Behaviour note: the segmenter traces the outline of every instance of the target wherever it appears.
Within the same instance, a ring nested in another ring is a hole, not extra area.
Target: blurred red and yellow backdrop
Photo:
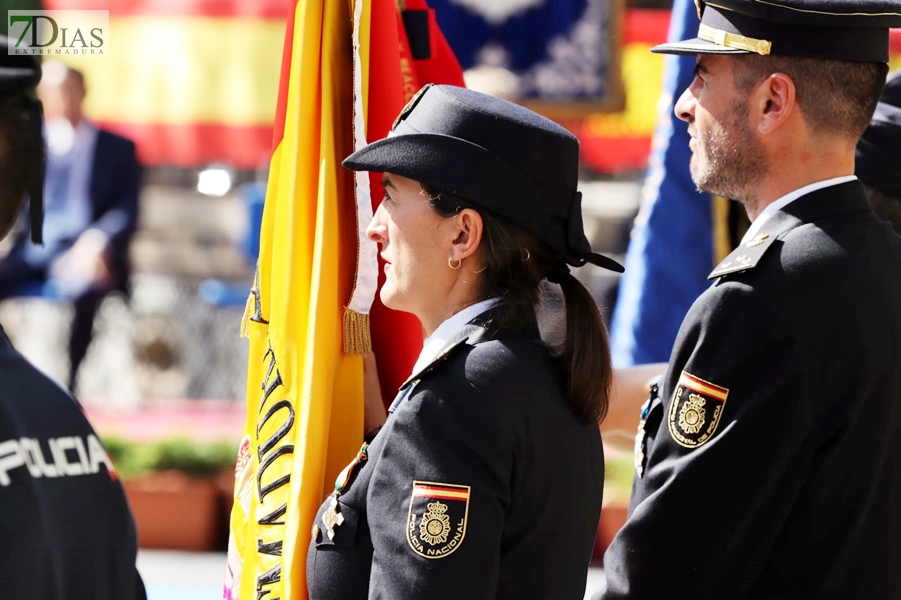
[[[107,56],[59,57],[84,72],[89,91],[85,110],[96,122],[136,139],[143,164],[199,167],[219,162],[241,169],[265,168],[269,163],[288,0],[44,0],[44,9],[86,9],[110,11],[110,47]],[[665,40],[670,16],[669,10],[627,9],[622,20],[621,70],[625,101],[622,111],[593,114],[577,122],[565,123],[581,139],[584,165],[603,174],[643,169],[650,149],[661,86],[663,57],[649,52],[650,47]],[[891,69],[901,68],[901,30],[892,30]]]

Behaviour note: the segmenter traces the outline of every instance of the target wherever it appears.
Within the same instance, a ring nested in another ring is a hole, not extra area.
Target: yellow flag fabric
[[[306,599],[305,563],[311,525],[338,472],[353,458],[363,437],[362,356],[343,353],[342,309],[352,295],[356,268],[358,227],[355,208],[353,175],[339,164],[353,149],[353,79],[352,8],[347,1],[297,0],[288,21],[279,95],[275,140],[263,217],[257,278],[243,325],[250,344],[245,432],[236,468],[236,484],[224,597],[230,599]],[[368,39],[368,19],[365,9],[358,16]]]

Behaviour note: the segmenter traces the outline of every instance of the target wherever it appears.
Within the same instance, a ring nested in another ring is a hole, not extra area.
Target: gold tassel
[[[343,318],[344,353],[349,354],[366,354],[372,350],[372,344],[370,328],[370,318],[368,314],[362,314],[345,307]]]

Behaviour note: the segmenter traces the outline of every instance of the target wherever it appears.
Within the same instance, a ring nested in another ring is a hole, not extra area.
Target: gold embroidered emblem
[[[420,535],[423,540],[430,545],[433,546],[446,542],[451,529],[449,516],[446,514],[448,506],[440,502],[428,503],[428,512],[424,513],[420,525]]]
[[[716,432],[729,393],[728,389],[709,382],[683,371],[678,381],[670,406],[668,421],[669,432],[676,443],[687,448],[697,448],[711,439]]]
[[[679,426],[685,431],[692,434],[698,433],[705,423],[704,411],[705,399],[697,394],[690,394],[687,402],[682,405],[679,414]]]
[[[410,114],[426,91],[433,85],[431,84],[426,84],[417,92],[414,95],[407,103],[400,112],[393,123],[391,129],[392,132],[401,121],[402,121]]]
[[[746,255],[742,254],[735,259],[740,265],[741,266],[748,266],[753,262],[751,258]]]
[[[326,528],[326,532],[330,540],[333,540],[335,535],[335,527],[342,525],[344,522],[344,516],[338,512],[338,502],[336,497],[332,495],[329,505],[324,512],[321,519]]]
[[[744,245],[749,248],[752,247],[757,246],[763,243],[769,236],[768,234],[759,234],[749,242]]]
[[[407,540],[410,547],[417,555],[429,559],[443,558],[454,552],[463,542],[466,531],[470,493],[470,486],[414,481],[409,509],[407,527]]]

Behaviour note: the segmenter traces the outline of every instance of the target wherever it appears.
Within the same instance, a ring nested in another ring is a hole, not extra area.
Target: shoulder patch
[[[685,371],[682,371],[672,398],[668,418],[668,429],[674,441],[687,448],[697,448],[713,437],[718,426],[729,391],[728,389],[703,380]]]
[[[466,531],[470,493],[470,486],[418,481],[414,481],[412,491],[408,517],[407,532],[408,544],[415,553],[427,559],[438,559],[448,556],[458,549],[463,542]]]
[[[708,275],[708,279],[713,279],[721,276],[744,271],[754,268],[767,250],[777,237],[764,233],[757,236],[750,241],[742,244],[731,253]]]

